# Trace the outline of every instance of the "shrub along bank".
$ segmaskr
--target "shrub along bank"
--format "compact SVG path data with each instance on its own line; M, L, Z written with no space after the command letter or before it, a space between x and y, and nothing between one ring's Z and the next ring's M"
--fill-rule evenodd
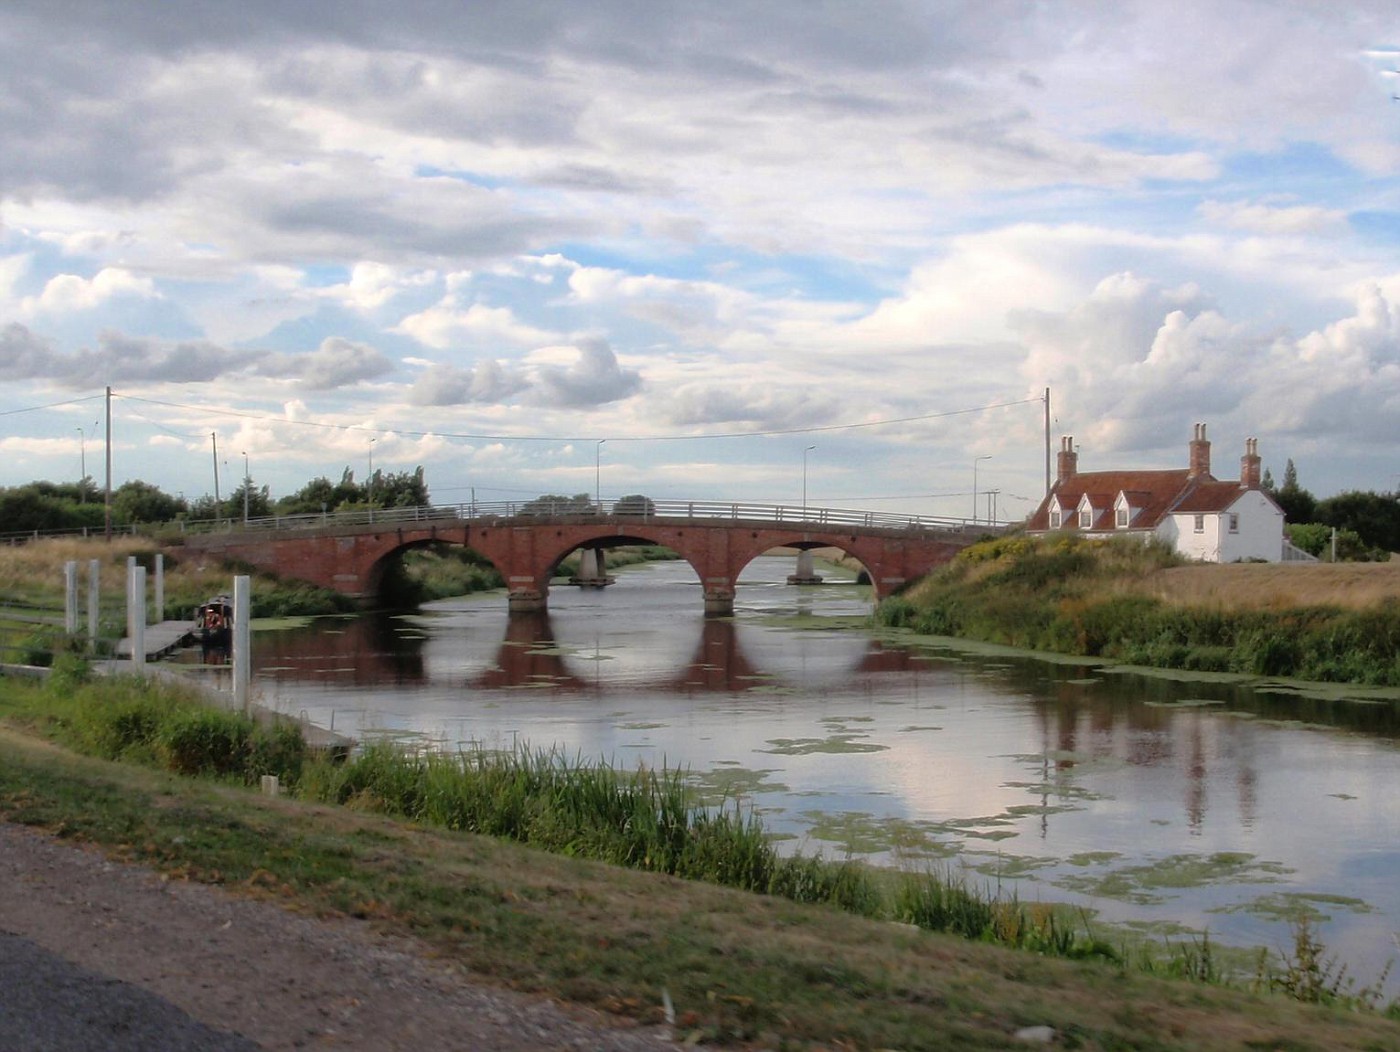
M1036 650L1109 659L1163 668L1301 678L1317 681L1400 687L1400 600L1386 599L1364 610L1314 606L1278 610L1174 605L1143 592L1142 584L1155 572L1180 562L1166 546L1128 541L1089 541L1073 537L1043 538L1009 537L978 543L901 595L882 602L877 615L881 622L927 634L952 636Z

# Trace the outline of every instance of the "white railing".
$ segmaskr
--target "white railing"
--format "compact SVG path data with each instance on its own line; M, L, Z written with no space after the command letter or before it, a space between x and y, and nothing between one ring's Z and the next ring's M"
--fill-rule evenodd
M1008 524L963 519L795 505L781 505L705 500L655 500L635 497L601 501L547 500L476 502L463 504L344 510L333 512L257 517L249 519L187 520L114 529L113 535L129 536L139 534L166 537L170 535L327 529L370 525L401 526L406 524L449 521L482 524L615 521L620 524L681 521L712 524L721 521L767 524L797 525L826 530L856 527L904 532L933 531L961 533L1001 532ZM43 536L103 536L102 529L0 534L0 543L22 544Z
M218 529L279 530L371 525L397 526L409 523L450 520L475 523L586 522L601 520L634 523L653 521L714 522L718 520L771 524L797 524L820 528L864 527L904 531L935 530L949 532L998 531L1003 524L948 518L843 509L704 500L657 500L630 498L602 502L536 499L527 501L475 502L468 504L367 509L289 516L274 516L222 524ZM186 528L192 532L205 524L189 523Z

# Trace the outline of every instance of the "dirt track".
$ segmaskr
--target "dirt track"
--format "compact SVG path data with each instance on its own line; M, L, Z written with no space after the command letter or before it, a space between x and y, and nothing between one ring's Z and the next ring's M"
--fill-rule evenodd
M0 932L21 938L0 941L36 962L22 975L0 976L0 1044L20 1050L145 1049L198 1047L288 1049L439 1050L595 1049L604 1052L650 1052L675 1047L663 1030L621 1029L598 1016L475 982L458 969L430 959L425 949L409 940L383 937L361 921L316 921L265 902L237 898L211 886L168 881L147 868L108 861L102 854L0 822ZM163 1034L166 1044L151 1044L151 1033Z

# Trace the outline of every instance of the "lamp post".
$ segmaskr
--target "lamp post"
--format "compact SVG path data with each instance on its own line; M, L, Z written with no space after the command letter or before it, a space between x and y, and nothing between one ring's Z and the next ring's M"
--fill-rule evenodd
M84 429L80 426L76 428L80 436L80 468L81 472L79 485L80 493L80 504L85 504L86 482L87 477L85 463L85 436Z
M368 455L367 495L368 511L368 519L371 525L374 521L373 489L374 481L373 456L373 448L376 438L372 437L369 442Z
M808 466L808 453L817 447L814 445L809 445L803 449L803 475L802 498L802 516L804 523L807 518L807 488Z
M608 439L601 439L597 441L595 452L595 500L597 513L601 515L602 511L600 475L601 453L601 447Z
M245 465L245 470L243 490L243 520L245 527L249 524L249 497L250 481L249 460L247 452L243 450L242 454Z
M974 458L973 469L973 515L972 520L974 524L978 521L977 494L978 495L977 485L978 463L984 460L992 459L992 455L981 455Z

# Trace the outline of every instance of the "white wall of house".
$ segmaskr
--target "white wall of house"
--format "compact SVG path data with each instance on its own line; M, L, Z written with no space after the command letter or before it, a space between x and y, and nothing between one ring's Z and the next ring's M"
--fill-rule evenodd
M1198 514L1184 513L1168 515L1158 527L1157 534L1185 557L1211 562L1233 562L1256 559L1274 562L1282 559L1283 512L1258 490L1242 490L1239 498L1223 512ZM1231 528L1231 516L1235 516L1235 528Z

